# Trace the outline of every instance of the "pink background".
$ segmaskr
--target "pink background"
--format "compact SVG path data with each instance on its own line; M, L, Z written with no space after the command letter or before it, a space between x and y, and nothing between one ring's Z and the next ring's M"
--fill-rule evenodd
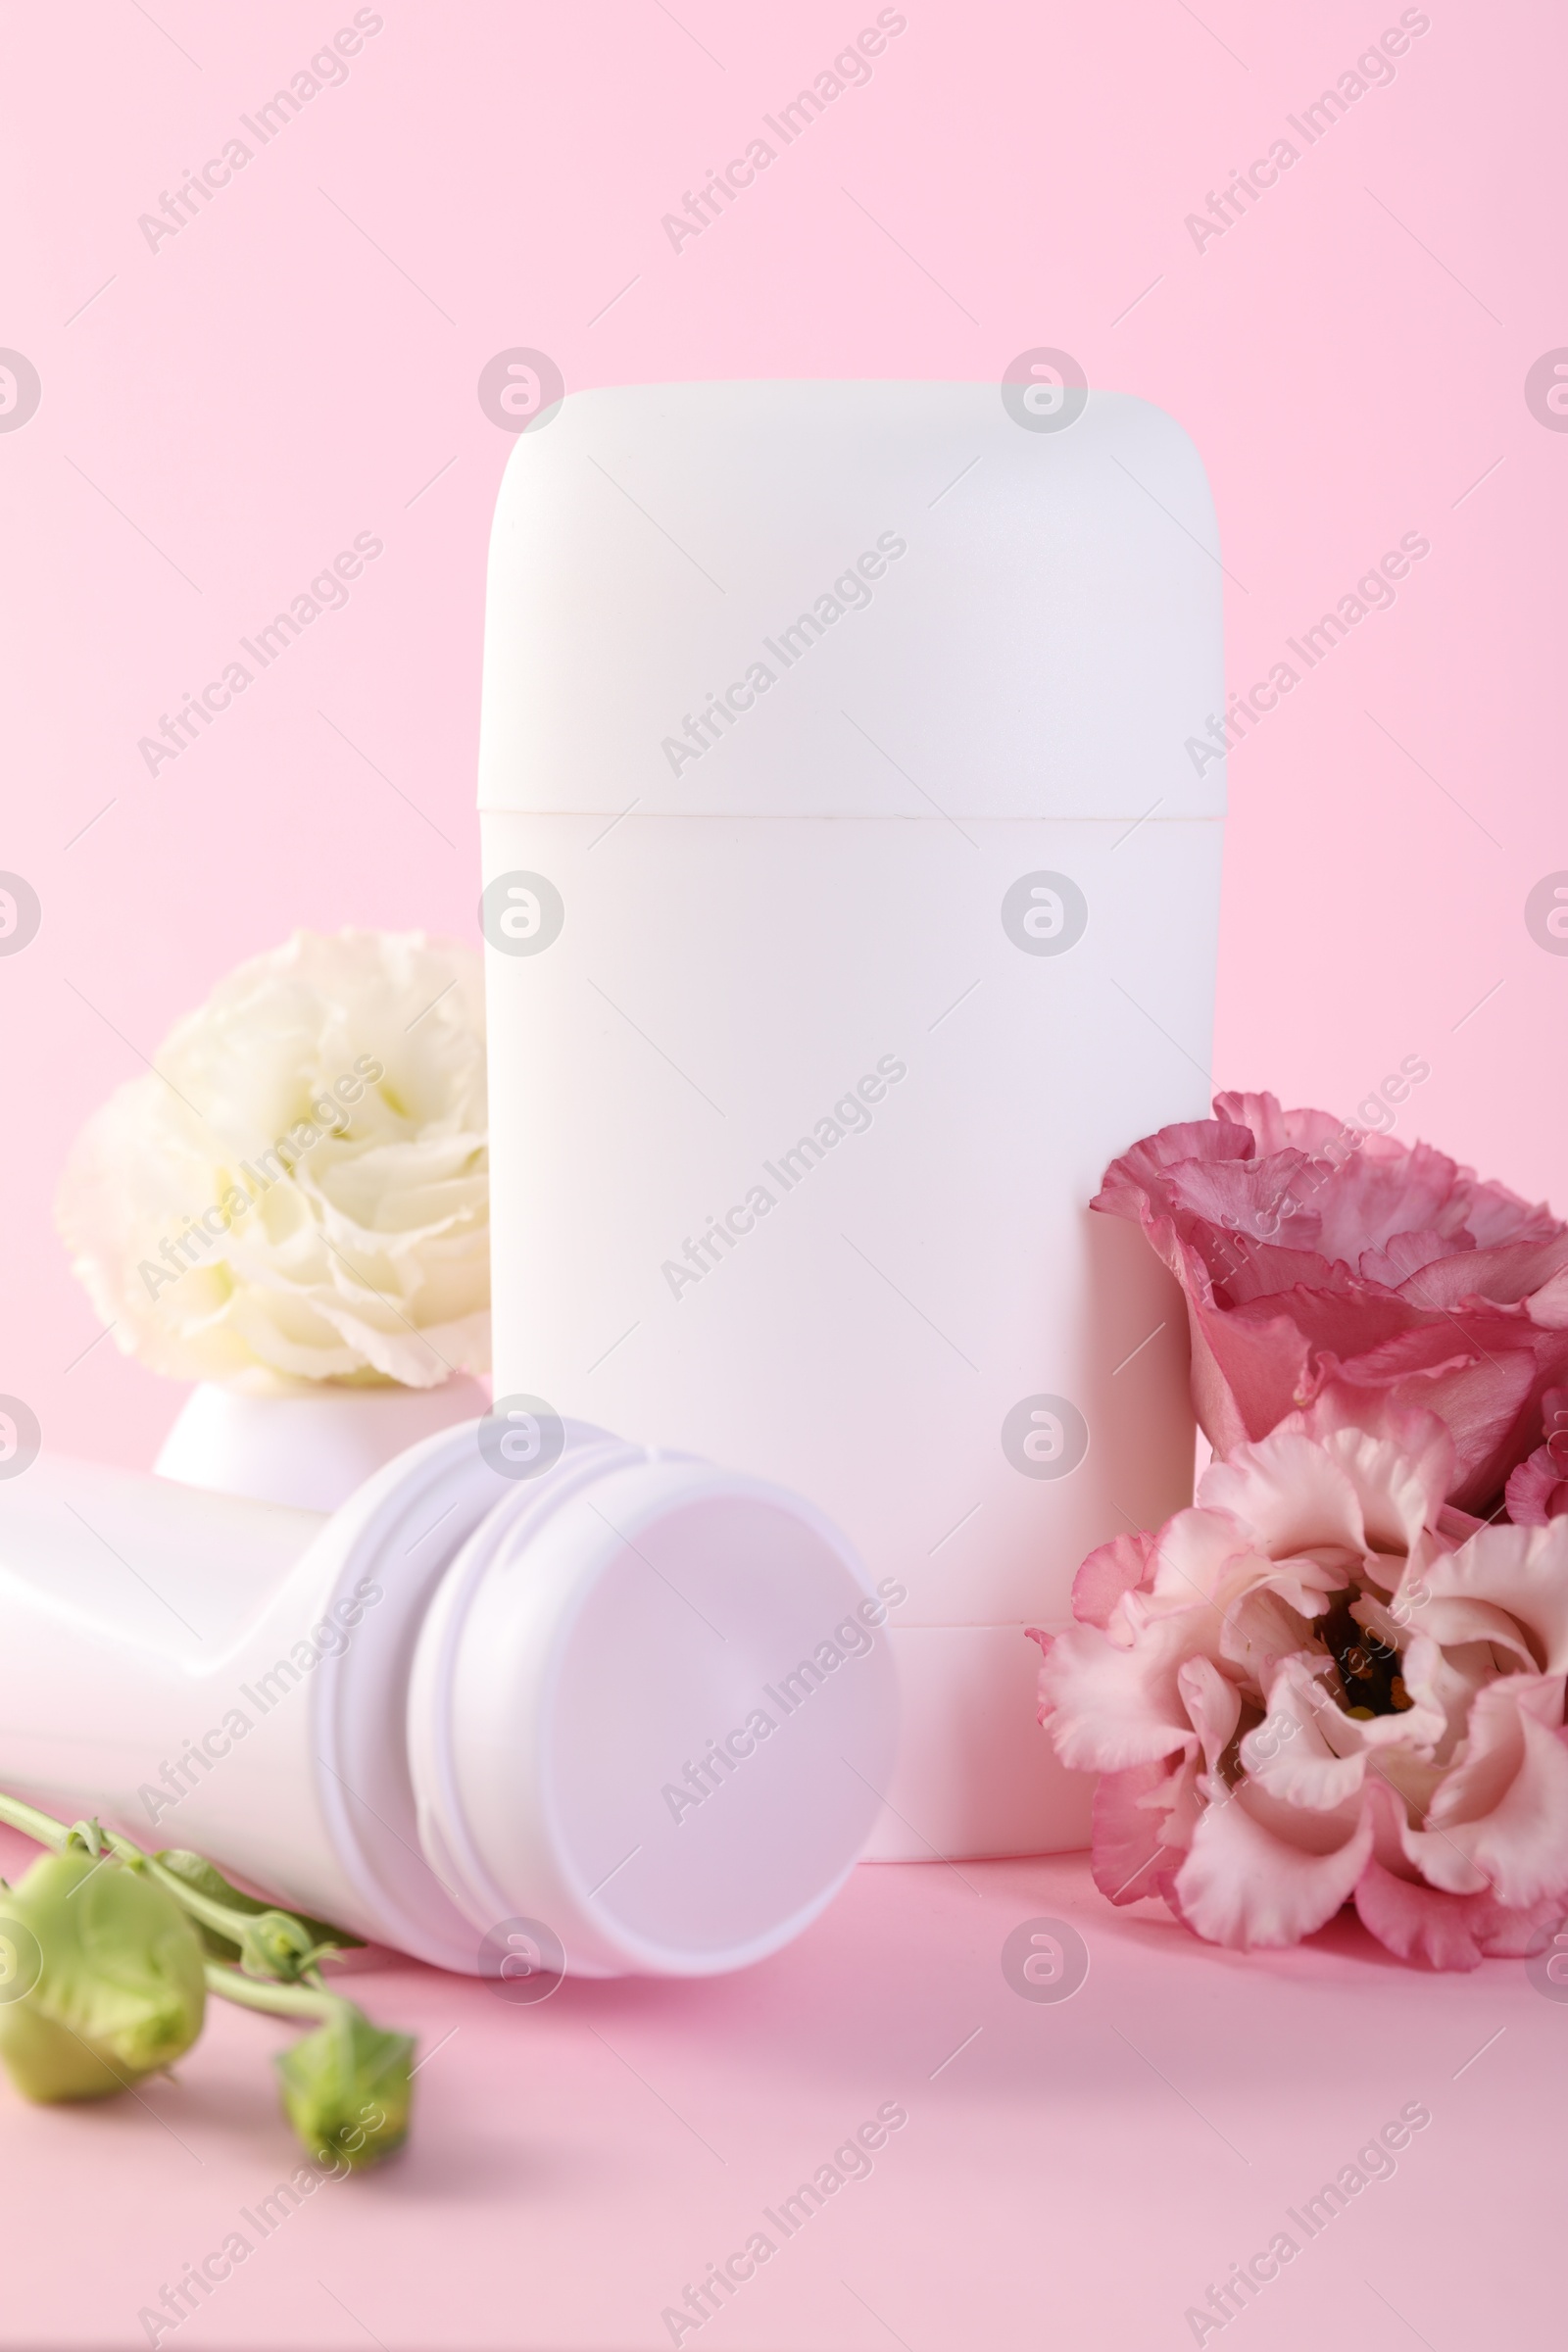
M911 0L868 86L848 91L710 230L673 253L660 220L875 18L869 4L407 7L184 230L150 252L136 221L353 17L353 7L99 0L7 12L4 343L27 354L44 382L38 415L0 441L5 665L0 865L27 876L45 908L39 937L0 966L9 1142L0 1170L0 1387L30 1401L52 1446L145 1464L180 1398L103 1341L53 1234L50 1199L70 1137L227 966L304 925L423 926L476 938L473 797L484 550L508 439L479 410L475 379L500 348L542 347L573 385L770 374L996 377L1025 346L1065 346L1098 383L1161 402L1204 453L1222 523L1231 680L1248 686L1408 531L1432 551L1235 755L1215 1076L1348 1113L1406 1055L1432 1065L1399 1125L1565 1208L1561 1007L1568 967L1526 933L1526 894L1568 859L1558 719L1567 442L1526 409L1525 372L1567 336L1560 114L1568 28L1556 9L1432 0L1429 31L1242 220L1199 253L1183 221L1399 17L1374 0L986 8ZM1404 2342L1366 2278L1433 2344L1558 2341L1534 2294L1554 2244L1565 2009L1534 1997L1516 1965L1441 1983L1383 1968L1351 1927L1305 1953L1244 1964L1102 1908L1070 1862L985 1868L968 1894L944 1872L869 1873L796 1951L719 1988L570 1987L524 2029L479 1989L408 1968L377 2005L426 2035L468 2027L421 2079L427 2135L407 2167L294 2220L275 2262L171 2341L659 2343L658 2304L906 2079L939 2120L879 2165L853 2246L822 2228L802 2261L701 2334L703 2344L880 2344L1187 2342L1181 2308L1408 2097L1446 2103L1427 2143L1246 2320L1256 2346ZM128 2105L108 2136L0 2099L18 2244L68 2213L77 2235L0 2323L15 2342L139 2342L133 2308L293 2162L246 2047L270 2029L228 2018L192 2067L180 2116L206 2176ZM363 530L385 541L345 610L324 616L182 758L149 777L136 743ZM1012 1999L995 1955L1016 1920L1069 1911L1102 1972L1060 2012ZM745 2160L721 2175L659 2096ZM1206 2117L1263 2167L1236 2184ZM931 2082L974 2018L996 2030Z
M1555 1054L1568 963L1535 946L1522 922L1529 888L1568 860L1556 710L1567 442L1526 410L1525 370L1568 333L1561 290L1560 102L1568 25L1546 6L1432 7L1430 30L1237 223L1197 252L1184 218L1279 135L1400 13L1339 0L1303 13L1257 5L972 8L911 0L868 85L847 91L706 233L672 252L660 220L876 16L815 0L779 12L625 0L595 8L385 6L382 32L178 234L150 251L136 221L352 18L351 7L240 9L98 0L87 10L10 11L4 342L40 369L42 407L0 446L5 616L3 866L27 875L45 906L38 939L0 965L0 1022L13 1139L1 1171L0 1386L32 1403L50 1443L145 1463L179 1399L104 1342L68 1371L99 1328L51 1230L54 1181L77 1124L231 963L305 925L419 925L476 937L474 780L484 547L509 438L478 408L478 370L502 347L542 347L573 385L771 373L996 377L1021 348L1049 342L1078 354L1093 381L1163 403L1205 455L1221 517L1232 682L1248 685L1408 530L1432 552L1235 755L1215 1075L1346 1112L1408 1054L1432 1065L1400 1122L1561 1209L1568 1116ZM178 760L149 777L136 742L364 529L386 542L345 610L326 614Z

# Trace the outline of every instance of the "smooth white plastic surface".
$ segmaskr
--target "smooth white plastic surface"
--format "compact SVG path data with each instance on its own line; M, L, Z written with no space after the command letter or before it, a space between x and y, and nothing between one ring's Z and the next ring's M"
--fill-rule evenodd
M814 1918L859 1854L877 1813L895 1746L895 1680L884 1633L889 1603L864 1585L838 1533L806 1504L760 1483L605 1440L579 1447L536 1493L523 1487L489 1516L453 1564L420 1635L408 1714L421 1839L471 1917L503 1918L526 1886L584 1972L710 1973L763 1957Z
M481 809L650 814L1118 818L1129 824L1156 803L1163 821L1223 814L1223 765L1185 750L1221 705L1219 571L1213 507L1200 460L1180 425L1149 402L1098 391L1067 430L1036 432L1014 423L996 384L783 381L623 387L568 393L551 422L518 435L498 499L489 567L479 797ZM739 681L699 754L680 758L665 748Z
M878 1601L842 1538L813 1510L775 1489L568 1426L559 1457L534 1478L498 1470L473 1422L426 1440L376 1474L330 1518L46 1456L0 1489L0 1786L112 1822L147 1845L191 1845L273 1895L441 1966L503 1979L517 1936L567 1973L706 1974L747 1963L785 1942L827 1903L862 1846L895 1745L896 1685Z
M1191 748L1222 707L1220 565L1203 468L1179 426L1144 402L1102 393L1060 433L1016 424L996 386L854 383L681 386L569 394L552 420L519 436L499 499L490 562L481 757L492 1127L495 1386L723 1460L809 1496L908 1597L890 1621L906 1668L905 1743L871 1851L890 1856L1034 1851L1083 1842L1084 1796L1035 1730L1027 1625L1066 1622L1072 1574L1095 1544L1160 1519L1189 1496L1193 1440L1181 1300L1137 1233L1087 1208L1106 1162L1145 1131L1207 1111L1224 763Z
M326 1512L348 1499L369 1475L420 1439L484 1413L488 1399L482 1384L461 1373L432 1389L271 1380L264 1387L232 1382L199 1384L187 1397L154 1464L157 1475L210 1490Z

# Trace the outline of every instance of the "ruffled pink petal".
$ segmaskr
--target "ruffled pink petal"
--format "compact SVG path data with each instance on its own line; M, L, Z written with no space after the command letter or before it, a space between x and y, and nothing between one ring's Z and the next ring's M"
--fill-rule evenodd
M1238 1448L1228 1459L1210 1464L1198 1489L1200 1506L1227 1511L1253 1536L1257 1547L1275 1560L1332 1544L1355 1556L1367 1548L1362 1509L1354 1482L1325 1448L1298 1431L1276 1430L1271 1436ZM1388 1474L1391 1482L1396 1473L1393 1448L1388 1449Z
M1314 1361L1326 1376L1345 1382L1362 1396L1383 1392L1396 1402L1423 1408L1441 1416L1450 1432L1455 1451L1454 1483L1448 1500L1464 1507L1492 1502L1521 1448L1517 1432L1532 1417L1537 1372L1537 1341L1525 1326L1494 1317L1478 1327L1477 1318L1466 1317L1462 1330L1444 1315L1425 1325L1412 1320L1403 1331L1375 1339L1369 1325L1362 1353L1340 1352L1327 1345L1327 1322L1314 1317ZM1357 1334L1342 1320L1333 1337L1353 1347ZM1474 1342L1469 1353L1461 1346L1466 1338Z
M1180 1231L1199 1244L1216 1276L1221 1274L1235 1245L1246 1254L1250 1247L1280 1247L1316 1252L1316 1218L1299 1196L1310 1184L1303 1155L1295 1150L1260 1159L1222 1158L1188 1161L1168 1171L1169 1213Z
M1309 1246L1309 1234L1299 1230L1299 1221L1289 1229L1289 1242L1251 1242L1238 1236L1228 1236L1223 1248L1214 1245L1209 1254L1214 1262L1211 1286L1214 1298L1222 1308L1233 1309L1256 1299L1279 1301L1299 1286L1350 1297L1367 1289L1348 1269L1328 1260Z
M1211 1773L1235 1734L1240 1715L1241 1699L1237 1687L1204 1656L1192 1656L1184 1661L1177 1675L1179 1692L1201 1748L1205 1768Z
M1362 1250L1355 1268L1362 1279L1395 1290L1415 1274L1443 1259L1451 1258L1457 1250L1474 1250L1474 1240L1466 1233L1454 1235L1429 1230L1393 1235L1385 1248Z
M1120 1534L1089 1554L1079 1568L1072 1589L1072 1610L1077 1621L1103 1629L1122 1594L1146 1584L1157 1539L1148 1532Z
M1174 1753L1195 1751L1198 1742L1180 1695L1178 1675L1185 1658L1205 1645L1190 1619L1198 1612L1175 1614L1150 1627L1133 1647L1119 1645L1096 1628L1075 1626L1053 1637L1039 1675L1040 1713L1061 1761L1074 1769L1116 1772Z
M1250 1131L1260 1156L1293 1148L1313 1154L1345 1134L1345 1123L1329 1112L1307 1108L1285 1111L1273 1093L1232 1091L1219 1094L1213 1100L1214 1119Z
M1320 1812L1337 1812L1357 1799L1367 1771L1363 1741L1356 1736L1361 1727L1349 1723L1323 1691L1308 1655L1282 1660L1269 1689L1267 1717L1241 1740L1240 1759L1251 1785L1279 1803Z
M1568 1671L1568 1520L1555 1518L1539 1526L1500 1524L1482 1528L1456 1550L1433 1555L1419 1572L1428 1598L1411 1612L1413 1621L1445 1646L1485 1639L1517 1656L1520 1667L1555 1674ZM1531 1639L1528 1648L1519 1629Z
M1518 1526L1537 1528L1568 1515L1568 1480L1549 1446L1543 1446L1510 1473L1505 1489L1505 1501L1510 1520Z
M1495 1307L1520 1305L1544 1290L1568 1265L1568 1236L1554 1221L1550 1233L1512 1241L1492 1248L1464 1250L1438 1257L1413 1270L1397 1284L1400 1296L1428 1312L1455 1311L1474 1301Z
M1160 1531L1152 1552L1149 1592L1152 1608L1187 1608L1200 1601L1217 1601L1239 1575L1246 1576L1248 1562L1258 1577L1266 1573L1269 1562L1259 1555L1247 1531L1229 1513L1196 1506L1177 1513ZM1121 1607L1124 1620L1138 1615L1137 1603L1129 1599Z
M1378 1815L1376 1846L1355 1887L1354 1902L1363 1925L1387 1949L1405 1961L1438 1970L1471 1970L1485 1957L1522 1957L1540 1948L1563 1916L1562 1897L1546 1896L1534 1904L1515 1907L1502 1906L1489 1890L1466 1895L1442 1891L1388 1866L1380 1856L1388 1833L1396 1845L1404 1817L1390 1789L1374 1786L1369 1798Z
M1489 1892L1458 1896L1392 1873L1374 1858L1368 1861L1354 1890L1355 1907L1363 1925L1386 1949L1407 1962L1440 1971L1470 1971L1486 1956L1520 1957L1536 1949L1562 1918L1562 1897L1547 1897L1531 1906L1511 1909L1498 1904Z
M1196 1291L1185 1257L1175 1267L1187 1298L1191 1353L1191 1386L1195 1412L1216 1454L1224 1455L1239 1444L1263 1437L1309 1397L1312 1344L1288 1306L1297 1294L1253 1301L1247 1308L1231 1310Z
M1329 1380L1302 1418L1302 1426L1341 1467L1355 1489L1369 1546L1395 1555L1414 1552L1424 1533L1437 1527L1454 1473L1454 1446L1446 1424L1437 1413L1397 1399L1392 1393L1359 1390L1348 1383Z
M1180 1864L1182 1845L1167 1842L1183 1781L1191 1778L1191 1767L1183 1758L1170 1758L1100 1776L1092 1804L1092 1874L1098 1889L1113 1904L1137 1902L1157 1891L1157 1880Z
M1516 1524L1540 1526L1568 1513L1568 1388L1546 1388L1541 1398L1544 1444L1511 1473L1504 1493L1509 1516Z
M1191 1326L1193 1397L1203 1430L1218 1453L1263 1435L1313 1397L1333 1360L1364 1390L1392 1391L1398 1401L1428 1405L1450 1425L1456 1446L1452 1501L1488 1516L1508 1474L1539 1440L1541 1392L1568 1379L1568 1227L1429 1147L1355 1132L1320 1110L1285 1110L1271 1095L1218 1096L1215 1119L1161 1130L1111 1164L1095 1206L1134 1218L1184 1288Z
M1223 1612L1217 1648L1220 1665L1251 1692L1260 1695L1268 1690L1280 1661L1298 1652L1309 1642L1312 1619L1321 1613L1323 1593L1306 1592L1289 1567L1275 1573L1268 1584L1255 1586L1229 1598ZM1316 1564L1302 1561L1294 1565L1309 1570Z
M1243 1783L1225 1802L1209 1804L1199 1823L1190 1852L1171 1884L1180 1914L1200 1937L1238 1949L1291 1945L1325 1925L1351 1895L1371 1850L1372 1819L1362 1803L1348 1820L1317 1813L1298 1815ZM1305 1838L1331 1842L1307 1843Z
M1508 1309L1455 1321L1444 1314L1426 1317L1395 1295L1361 1283L1336 1290L1298 1284L1291 1291L1231 1307L1216 1296L1196 1296L1184 1259L1176 1268L1187 1296L1193 1347L1195 1407L1231 1433L1222 1441L1204 1419L1205 1432L1220 1452L1241 1440L1264 1436L1289 1414L1311 1403L1329 1380L1345 1380L1360 1392L1391 1392L1394 1401L1436 1411L1448 1424L1456 1445L1455 1499L1479 1499L1494 1494L1523 1445L1510 1454L1519 1425L1535 1413L1532 1398L1543 1350L1561 1349L1568 1335L1543 1335Z
M1400 1671L1410 1704L1404 1711L1357 1724L1358 1733L1369 1747L1403 1746L1424 1764L1432 1763L1449 1729L1448 1695L1457 1683L1464 1687L1463 1710L1466 1714L1473 1690L1447 1661L1439 1643L1424 1629L1403 1632ZM1397 1647L1401 1629L1393 1613L1362 1603L1352 1611L1356 1619L1384 1638L1392 1635Z
M1169 1210L1174 1199L1169 1172L1187 1162L1253 1158L1253 1138L1245 1126L1217 1117L1212 1120L1176 1123L1143 1139L1108 1166L1092 1205L1102 1211L1142 1221Z
M1519 1241L1528 1241L1559 1235L1565 1228L1545 1203L1531 1204L1497 1181L1476 1181L1472 1171L1465 1171L1468 1182L1466 1224L1482 1250Z
M1353 1264L1364 1250L1384 1250L1396 1236L1428 1231L1446 1236L1452 1248L1463 1249L1468 1199L1459 1166L1446 1155L1421 1142L1407 1148L1383 1137L1368 1136L1356 1151L1347 1155L1324 1190L1321 1210L1324 1253Z
M1531 1321L1543 1330L1559 1330L1568 1325L1568 1266L1555 1273L1525 1300Z
M1489 1891L1506 1908L1521 1908L1568 1891L1568 1746L1556 1736L1563 1717L1563 1676L1508 1675L1482 1688L1473 1698L1463 1754L1437 1788L1423 1828L1401 1831L1402 1851L1430 1885L1460 1895Z

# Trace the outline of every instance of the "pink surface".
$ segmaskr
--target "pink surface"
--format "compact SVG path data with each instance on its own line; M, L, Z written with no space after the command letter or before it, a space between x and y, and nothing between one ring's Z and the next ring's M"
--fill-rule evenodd
M286 2030L225 2009L172 2083L96 2114L31 2110L0 2092L10 2244L42 2252L9 2269L0 2343L98 2347L145 2342L136 2311L238 2228L253 2251L164 2346L507 2347L509 2352L635 2352L672 2342L663 2312L760 2230L775 2250L684 2343L741 2352L1088 2348L1149 2352L1197 2340L1187 2312L1284 2230L1298 2251L1221 2332L1261 2352L1372 2351L1406 2341L1550 2352L1561 2342L1560 2297L1547 2292L1567 2151L1568 2005L1539 1996L1520 1963L1490 1962L1468 1980L1415 1975L1388 1963L1352 1922L1291 1953L1242 1959L1200 1946L1162 1915L1110 1912L1071 1857L1028 1863L863 1867L836 1908L786 1954L708 1985L566 1984L538 2007L507 2007L486 1988L403 1962L358 1978L356 1991L378 2018L416 2029L425 2052L411 2148L382 2174L319 2186L265 2238L241 2217L290 2176L298 2153L274 2110L266 2053ZM1002 1974L1001 1947L1014 1927L1043 1916L1077 1925L1091 1955L1087 1982L1060 2003L1020 1998ZM788 2238L770 2216L887 2104L908 2120ZM1383 2176L1303 2216L1303 2207L1409 2106L1430 2113Z
M53 1241L49 1200L69 1137L227 965L304 924L419 925L476 937L473 796L483 550L508 440L478 407L479 370L508 346L542 347L573 385L764 373L997 377L1026 346L1064 345L1098 383L1160 401L1192 431L1210 468L1224 536L1231 679L1247 688L1408 532L1431 549L1236 753L1215 1076L1348 1114L1407 1055L1432 1067L1398 1121L1561 1208L1568 1110L1556 1055L1568 964L1526 930L1527 895L1567 861L1556 707L1568 439L1526 407L1526 371L1568 337L1561 293L1560 11L1433 6L1395 70L1310 144L1287 125L1401 17L1397 7L1140 0L1114 11L910 5L865 86L846 91L703 236L673 251L660 220L877 15L808 0L785 12L626 0L600 9L382 7L383 27L179 234L150 247L138 224L355 12L109 0L96 9L11 12L3 343L37 366L42 406L1 444L4 867L26 875L44 905L38 938L0 966L7 1134L0 1237L0 1387L30 1401L52 1446L146 1464L179 1394L116 1356ZM1240 1961L1102 1906L1076 1863L865 1872L803 1945L759 1971L710 1986L569 1986L538 2012L404 1966L367 1985L432 2044L415 2148L385 2179L326 2188L169 2343L626 2346L667 2342L659 2310L888 2098L909 2125L700 2336L722 2347L1191 2342L1183 2312L1411 2099L1434 2123L1245 2314L1252 2345L1556 2343L1564 2012L1505 1962L1443 1982L1385 1966L1349 1927L1296 1955ZM92 2117L1 2106L9 2228L0 2342L134 2343L137 2306L289 2169L253 2020L223 2015L177 2087ZM364 531L384 546L352 590L174 761L149 774L136 743ZM1038 1913L1078 1919L1095 1958L1086 1987L1060 2007L1016 1998L997 1960L1005 1933ZM1185 219L1283 134L1299 160L1200 251Z

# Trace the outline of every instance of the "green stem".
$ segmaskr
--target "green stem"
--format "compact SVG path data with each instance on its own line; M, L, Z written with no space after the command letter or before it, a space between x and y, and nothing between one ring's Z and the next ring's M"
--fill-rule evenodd
M0 1821L57 1852L64 1850L72 1835L67 1826L16 1798L0 1793Z
M355 2005L319 1984L280 1984L260 1981L222 1965L209 1961L204 1972L209 1991L240 2005L281 2016L303 2016L328 2023L340 2012Z
M254 1930L261 1915L233 1908L204 1894L120 1834L104 1830L101 1834L104 1846L123 1862L156 1881L188 1913L242 1949L248 1948L248 1932ZM73 1829L19 1799L0 1792L0 1820L57 1852L66 1850L74 1833Z
M0 1820L57 1852L66 1850L76 1834L75 1827L67 1825L15 1797L0 1792ZM113 1832L101 1831L103 1846L133 1867L147 1867L167 1882L167 1875L129 1840Z
M122 1859L135 1854L145 1872L176 1899L187 1912L235 1944L243 1940L239 1928L255 1925L259 1915L234 1909L203 1894L176 1874L170 1871L154 1857L139 1854L129 1843L111 1837L111 1842L126 1849Z

